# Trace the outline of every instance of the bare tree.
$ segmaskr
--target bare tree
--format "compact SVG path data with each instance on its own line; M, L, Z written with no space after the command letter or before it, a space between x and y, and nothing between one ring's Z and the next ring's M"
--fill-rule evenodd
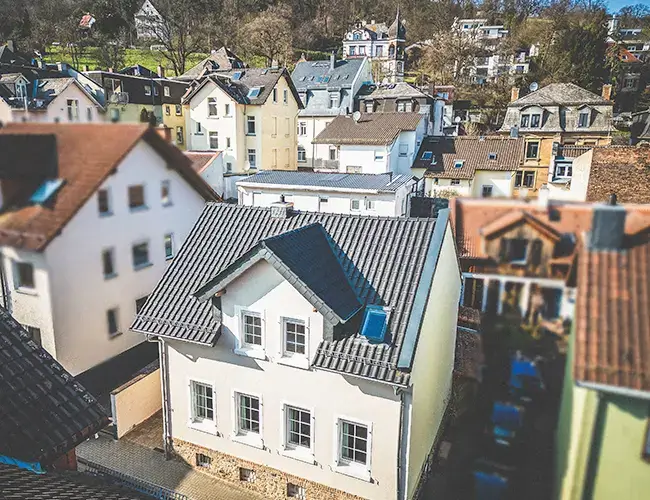
M179 75L185 72L188 58L205 48L207 28L204 21L206 12L205 4L197 0L157 0L156 6L161 16L151 15L146 21L149 34L156 43L163 46L165 50L161 50L161 55L170 62L175 73Z
M268 66L275 61L279 63L286 63L291 57L292 46L291 11L287 6L280 5L269 8L244 25L241 36L246 42L248 49L254 54L266 58Z

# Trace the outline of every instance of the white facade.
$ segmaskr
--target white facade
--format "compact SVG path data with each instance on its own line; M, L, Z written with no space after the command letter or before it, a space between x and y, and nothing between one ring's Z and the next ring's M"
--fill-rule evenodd
M412 369L412 385L399 392L387 384L309 367L323 336L324 319L305 298L268 263L260 260L227 287L227 293L222 295L222 334L214 348L164 339L163 355L168 359L170 391L171 426L175 447L182 447L180 440L250 462L368 499L379 500L411 499L435 438L449 399L453 369L457 307L460 294L460 274L449 224L441 233L441 250L430 293ZM361 424L368 429L367 464L345 465L339 458L341 420ZM292 449L286 446L286 411L289 406L309 411L311 431L310 447ZM283 323L286 318L302 321L306 326L308 356L288 357L283 356ZM259 434L241 434L238 422L239 394L259 398L260 410ZM262 348L249 351L241 349L242 321L244 311L262 317ZM193 416L191 389L196 382L212 388L214 418L196 421ZM398 463L406 463L408 467L398 472Z
M203 207L204 199L146 143L141 141L122 161L114 173L99 188L108 190L112 214L99 215L97 193L93 194L42 253L26 252L7 247L2 248L3 269L8 287L8 309L20 324L40 329L41 343L73 376L83 372L142 342L144 338L128 330L135 313L135 301L149 294L167 266L165 235L172 235L172 250L175 255ZM17 288L16 265L19 261L34 265L34 288ZM145 186L145 208L135 211L129 210L128 187L140 184ZM134 269L132 254L133 244L148 243L149 264ZM103 254L104 250L112 250L114 275L105 277L103 271ZM107 314L109 309L116 309L118 333L109 335ZM171 203L165 204L161 198L161 184L169 181Z
M58 96L47 105L40 109L31 109L27 110L9 107L6 103L0 101L0 121L11 122L20 122L75 123L83 123L104 122L106 116L103 109L81 89L77 81L72 81Z
M475 175L473 179L459 179L439 178L435 180L432 175L425 178L425 195L433 197L442 195L449 196L451 191L455 191L455 196L474 197L502 197L511 198L513 194L515 171L502 171L476 170Z
M408 198L414 181L404 185L394 192L382 192L367 190L357 190L335 189L305 186L279 186L267 187L263 185L254 185L246 184L245 180L238 183L238 203L243 205L267 207L280 200L280 196L284 195L285 201L293 203L294 208L301 211L364 215L371 216L405 216L408 210Z

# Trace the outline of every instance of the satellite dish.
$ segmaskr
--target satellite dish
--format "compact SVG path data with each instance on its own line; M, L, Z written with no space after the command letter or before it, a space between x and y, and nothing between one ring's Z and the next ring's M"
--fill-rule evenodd
M454 119L455 124L456 123L460 123L461 121L461 117L457 115Z
M359 111L355 111L352 115L352 117L355 122L359 122L359 121L361 117L361 113Z
M539 84L536 82L532 82L529 86L529 90L532 92L537 91L539 88Z

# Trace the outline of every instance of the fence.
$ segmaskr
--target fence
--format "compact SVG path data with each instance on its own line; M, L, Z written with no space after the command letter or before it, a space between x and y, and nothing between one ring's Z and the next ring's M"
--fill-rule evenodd
M106 477L121 485L161 500L190 500L187 496L168 489L111 469L82 458L78 457L77 460L80 465L79 470Z

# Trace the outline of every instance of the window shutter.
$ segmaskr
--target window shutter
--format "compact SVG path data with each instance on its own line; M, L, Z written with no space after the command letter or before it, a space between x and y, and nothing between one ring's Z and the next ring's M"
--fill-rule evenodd
M543 243L541 239L536 239L532 241L531 256L531 264L534 266L540 266L541 262Z
M509 243L509 239L505 238L500 239L499 259L501 262L505 262L508 260L509 254L509 249L510 247Z
M286 410L286 404L282 404L282 421L283 419L281 430L282 428L281 437L281 443L280 445L282 450L286 450L286 443L288 439L288 418Z
M368 430L367 454L366 466L369 473L371 472L371 461L372 463L371 456L373 443L372 434L372 425L368 425Z
M312 454L315 453L315 415L313 410L310 410L311 424L310 434L310 438L311 448Z

